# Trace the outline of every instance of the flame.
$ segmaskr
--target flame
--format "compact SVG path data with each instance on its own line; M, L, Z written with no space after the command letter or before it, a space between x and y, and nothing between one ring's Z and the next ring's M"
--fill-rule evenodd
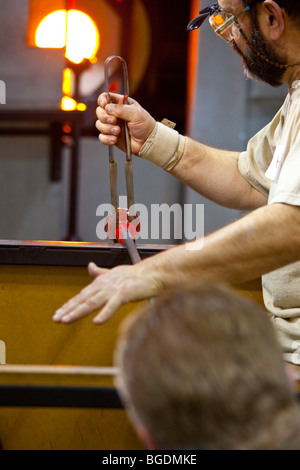
M76 101L76 100L69 96L63 96L61 100L60 106L62 110L67 111L71 111L76 110L81 111L85 111L87 107L84 103L80 103Z
M37 46L41 48L61 48L65 47L65 56L71 61L77 64L87 59L94 63L100 43L100 37L97 27L91 18L86 14L77 10L57 10L46 16L40 23L36 31L35 40Z
M83 103L78 102L71 96L73 95L74 81L75 79L73 70L70 68L65 68L63 71L63 76L62 91L64 96L62 97L60 105L61 109L65 111L71 111L76 110L81 111L85 111L88 107Z
M63 94L69 96L72 94L73 86L73 82L74 80L73 75L74 75L73 71L69 68L65 68L63 72L63 81L62 88Z
M61 101L61 109L62 109L66 111L72 111L76 109L77 107L77 102L72 97L68 96L63 96L62 100Z
M58 10L60 11L55 11L47 15L40 23L36 31L35 38L35 42L38 47L43 48L61 48L65 46L66 40L66 35L65 31L66 25L66 10Z
M85 103L77 103L77 108L75 108L79 111L84 111L88 108L87 107Z

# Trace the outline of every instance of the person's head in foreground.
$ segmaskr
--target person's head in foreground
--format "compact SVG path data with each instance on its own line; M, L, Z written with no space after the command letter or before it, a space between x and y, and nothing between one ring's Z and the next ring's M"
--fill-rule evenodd
M115 364L119 369L116 385L137 431L148 449L275 449L300 448L300 416L295 392L287 375L280 348L266 311L257 304L221 285L204 284L193 289L165 293L149 303L126 319L122 326L115 354Z

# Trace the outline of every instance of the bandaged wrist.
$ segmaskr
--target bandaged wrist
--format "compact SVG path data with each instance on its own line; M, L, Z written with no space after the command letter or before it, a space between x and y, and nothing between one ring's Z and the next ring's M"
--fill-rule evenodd
M155 128L146 141L139 152L138 156L146 160L150 161L154 164L161 167L167 171L171 171L177 164L183 156L185 144L185 137L181 135L176 131L157 121Z

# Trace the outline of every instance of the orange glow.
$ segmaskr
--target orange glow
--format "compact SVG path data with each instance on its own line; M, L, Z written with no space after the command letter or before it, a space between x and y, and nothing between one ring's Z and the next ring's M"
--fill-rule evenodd
M72 111L77 109L77 102L72 98L68 96L63 96L62 100L61 101L61 109L65 111Z
M89 16L76 10L70 10L68 13L67 26L66 57L75 63L80 63L84 58L94 60L94 59L99 47L99 34L96 25Z
M219 27L223 25L225 21L223 16L220 14L216 15L215 15L213 19L213 23L215 27Z
M36 31L35 38L35 42L38 47L43 48L64 48L66 41L66 35L65 31L66 25L66 10L60 10L51 13L46 16L40 23Z
M72 70L70 68L66 68L63 72L63 79L62 90L64 95L68 95L68 96L72 95L72 91L73 87L72 85L73 75L74 74Z
M87 108L87 106L83 103L77 103L77 110L80 111L85 111Z
M198 53L200 45L200 34L191 33L189 36L188 65L187 92L186 123L186 131L191 135L194 131L194 125L195 107L196 99L197 81L198 59ZM190 19L194 18L198 15L199 7L199 0L192 0L191 3L190 15Z
M61 100L60 107L63 111L72 111L76 110L80 111L84 111L88 108L87 107L84 103L79 103L74 99L69 96L63 96Z
M31 240L27 242L37 244L35 243L42 244L47 244L56 246L57 245L82 246L101 246L106 245L105 243L87 242L82 242L74 241L76 242L70 241L60 241L42 240Z
M65 56L71 61L78 64L85 59L90 60L93 64L96 60L96 55L100 45L100 37L97 27L91 18L86 14L77 10L57 10L46 16L40 23L36 31L35 42L38 47L45 48L61 48L65 47Z

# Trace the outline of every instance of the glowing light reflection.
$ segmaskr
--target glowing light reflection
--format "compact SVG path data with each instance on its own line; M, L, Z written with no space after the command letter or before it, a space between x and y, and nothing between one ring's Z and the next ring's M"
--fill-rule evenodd
M66 48L65 56L71 61L77 64L88 58L91 62L94 62L100 43L100 38L98 30L92 19L86 14L77 10L59 10L51 13L44 18L40 23L37 29L35 39L36 45L41 48Z

